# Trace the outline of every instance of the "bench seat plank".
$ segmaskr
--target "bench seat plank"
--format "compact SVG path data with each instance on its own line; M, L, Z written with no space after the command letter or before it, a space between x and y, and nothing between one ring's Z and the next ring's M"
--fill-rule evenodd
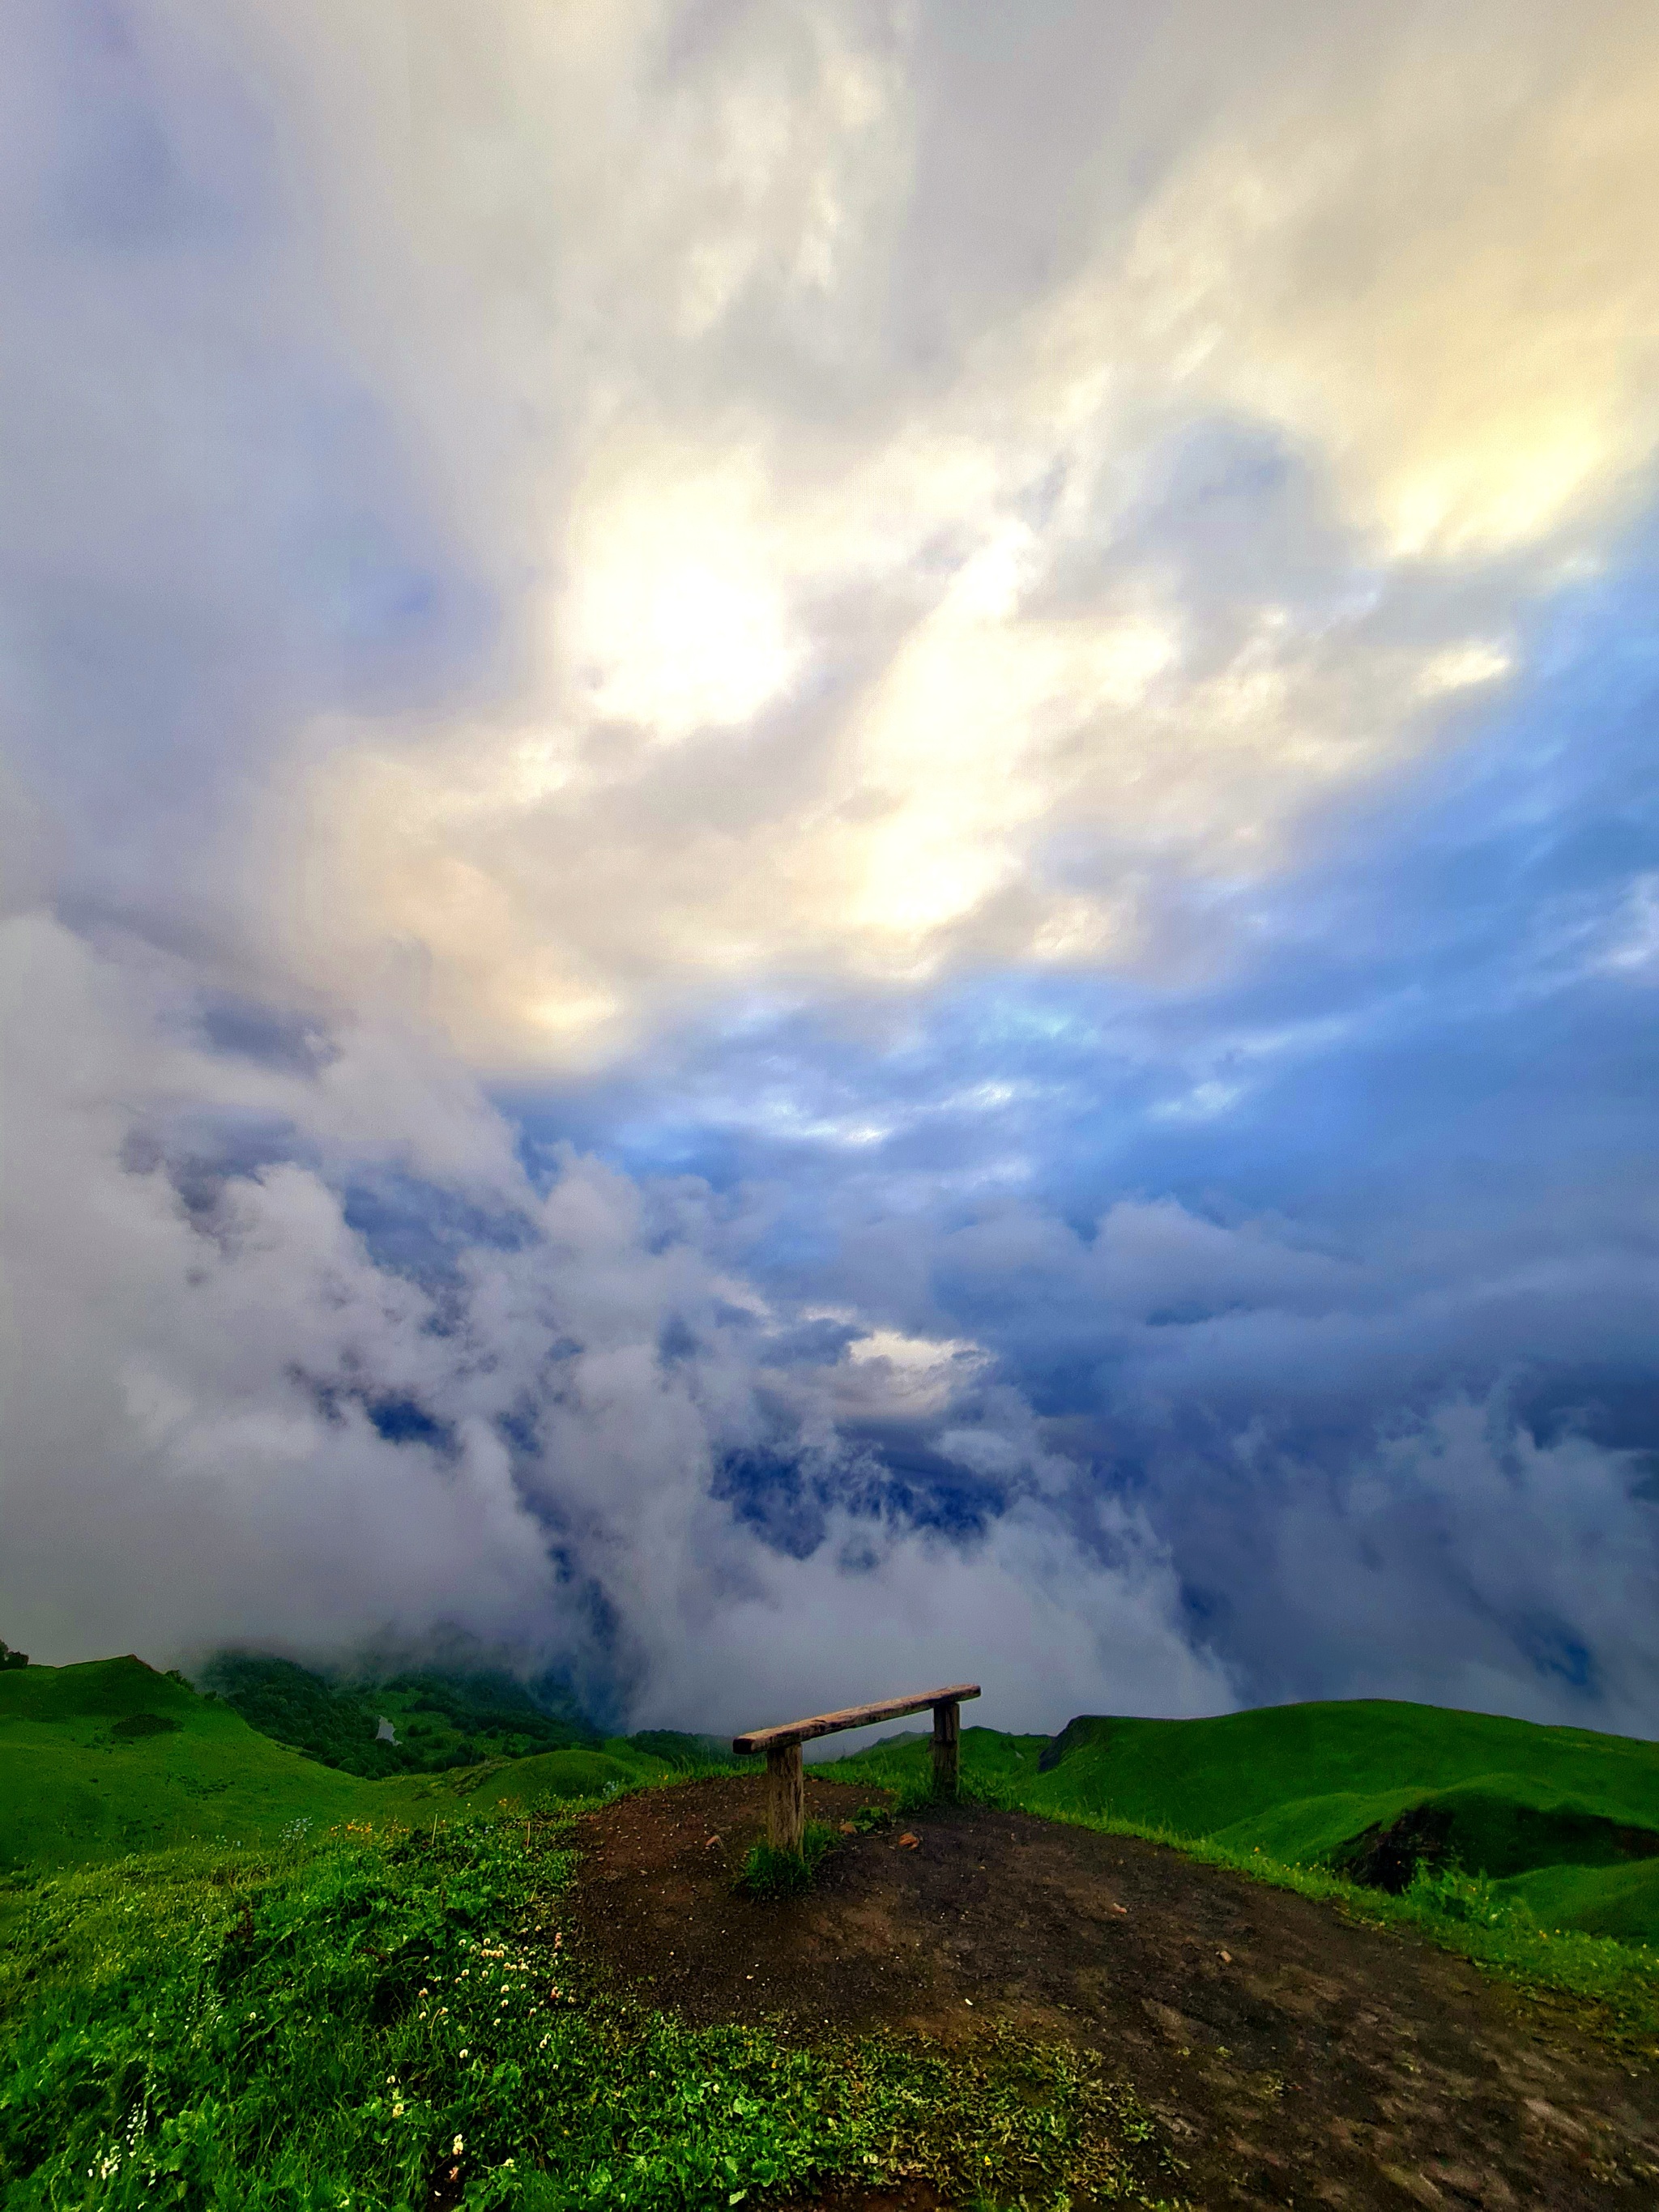
M769 1752L834 1733L898 1717L939 1705L976 1698L981 1693L978 1684L959 1684L911 1696L875 1702L736 1736L732 1741L733 1753L740 1754Z

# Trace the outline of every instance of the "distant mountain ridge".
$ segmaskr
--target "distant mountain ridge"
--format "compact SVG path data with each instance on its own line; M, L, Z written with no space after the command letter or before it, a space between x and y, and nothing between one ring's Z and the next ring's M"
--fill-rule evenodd
M196 1670L199 1686L230 1704L253 1729L327 1765L369 1779L469 1766L487 1760L599 1744L601 1733L572 1706L561 1685L533 1687L501 1669L432 1667L402 1670L380 1680L335 1680L283 1657L251 1650L222 1650ZM395 1734L388 1740L380 1729L384 1719Z

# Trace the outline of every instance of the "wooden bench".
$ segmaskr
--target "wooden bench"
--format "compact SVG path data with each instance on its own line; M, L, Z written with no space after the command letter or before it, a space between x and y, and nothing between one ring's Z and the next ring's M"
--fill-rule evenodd
M959 1703L981 1694L978 1685L961 1684L914 1695L869 1704L735 1736L732 1751L742 1755L764 1752L767 1760L768 1838L776 1850L799 1852L804 1823L804 1773L801 1746L806 1741L827 1735L876 1723L932 1708L933 1720L932 1748L936 1795L955 1796L959 1779Z

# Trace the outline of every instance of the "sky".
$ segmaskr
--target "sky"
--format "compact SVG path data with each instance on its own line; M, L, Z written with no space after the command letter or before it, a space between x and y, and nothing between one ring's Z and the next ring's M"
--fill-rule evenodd
M0 92L0 985L5 994L0 1631L55 1663L130 1648L165 1664L240 1643L342 1667L447 1653L555 1676L611 1726L746 1727L954 1679L982 1680L986 1723L1051 1731L1078 1711L1189 1715L1307 1698L1401 1697L1659 1737L1659 15L1633 3L891 0L14 0Z

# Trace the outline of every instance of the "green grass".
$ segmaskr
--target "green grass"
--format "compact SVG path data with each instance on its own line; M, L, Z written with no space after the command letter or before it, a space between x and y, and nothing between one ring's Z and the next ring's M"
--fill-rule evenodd
M491 1805L507 1805L534 1812L576 1797L601 1799L680 1771L618 1739L603 1747L564 1750L485 1764L400 1788L380 1785L376 1800L398 1811L406 1808L442 1816L455 1806L480 1797Z
M1073 1722L1054 1745L1060 1756L1032 1787L1034 1801L1062 1811L1114 1811L1131 1819L1156 1819L1184 1832L1211 1834L1309 1857L1420 1801L1473 1796L1461 1826L1470 1864L1513 1844L1502 1832L1526 1811L1558 1811L1659 1831L1659 1744L1401 1703L1372 1700L1285 1706L1185 1723L1091 1717Z
M257 1730L321 1762L368 1778L428 1771L598 1741L598 1732L572 1712L548 1713L521 1682L496 1670L413 1669L365 1682L340 1682L270 1654L222 1650L199 1669L198 1686L223 1698ZM396 1741L383 1741L377 1733L382 1717L392 1723Z
M1056 2208L1085 2188L1134 2205L1171 2202L1173 2179L1135 2098L1086 2057L1006 2036L962 2058L875 2037L801 2050L761 2029L691 2029L586 1983L562 1948L561 1913L574 1863L562 1820L511 1818L310 1838L264 1853L187 1847L63 1875L12 1879L14 1911L0 1947L0 2191L10 2212L70 2207L420 2208L438 2178L473 2208L713 2207L842 2174L875 2183L921 2176L960 2200Z
M737 1880L737 1886L757 1898L780 1898L800 1893L811 1887L820 1863L838 1844L837 1831L823 1822L805 1822L799 1850L781 1850L764 1839L753 1844L746 1855Z
M1033 1797L1056 1808L1158 1818L1190 1833L1229 1832L1254 1844L1261 1824L1291 1819L1310 1844L1348 1834L1409 1801L1482 1786L1495 1798L1532 1806L1570 1805L1586 1814L1659 1829L1659 1745L1637 1740L1389 1701L1354 1701L1271 1708L1191 1722L1083 1717L1054 1740L1050 1765L1033 1784Z
M85 2206L423 2207L441 2167L470 2205L710 2207L836 2175L928 2180L958 2201L1054 2207L1083 2189L1143 2204L1176 2196L1133 2097L1079 2056L1001 2039L966 2057L873 2038L799 2050L759 2029L694 2030L583 1983L558 1946L572 1809L732 1764L708 1739L662 1735L562 1747L445 1771L368 1780L301 1757L182 1682L125 1658L68 1668L0 1668L0 2192L9 2212ZM1659 1747L1405 1705L1296 1706L1195 1723L1084 1719L1052 1741L969 1729L962 1740L965 1794L1049 1817L1143 1835L1449 1945L1525 1987L1590 1999L1614 2028L1659 2039L1659 1859L1630 1856L1659 1822ZM1456 1857L1394 1898L1345 1881L1336 1863L1356 1837L1425 1805L1441 1819ZM884 1744L826 1771L890 1793L901 1817L927 1802L932 1766L925 1737Z
M186 1686L125 1657L63 1668L37 1668L0 1673L0 1868L30 1863L64 1864L189 1840L272 1838L295 1825L324 1826L362 1814L368 1785L286 1750L249 1728L228 1705L198 1698ZM163 1732L125 1737L117 1731L146 1713L175 1723Z
M599 1797L680 1771L625 1739L435 1773L370 1781L319 1763L253 1729L228 1702L197 1695L185 1683L127 1657L68 1667L0 1670L0 1869L29 1864L65 1866L192 1841L253 1846L346 1821L430 1823L438 1819L494 1813L503 1801L527 1812L578 1797Z
M921 1809L932 1802L933 1785L930 1735L916 1730L841 1759L813 1763L809 1771L829 1780L880 1789L889 1794L896 1815ZM1024 1802L1025 1791L1038 1779L1038 1762L1052 1740L1042 1735L1017 1736L983 1728L965 1729L961 1737L961 1765L964 1795Z

